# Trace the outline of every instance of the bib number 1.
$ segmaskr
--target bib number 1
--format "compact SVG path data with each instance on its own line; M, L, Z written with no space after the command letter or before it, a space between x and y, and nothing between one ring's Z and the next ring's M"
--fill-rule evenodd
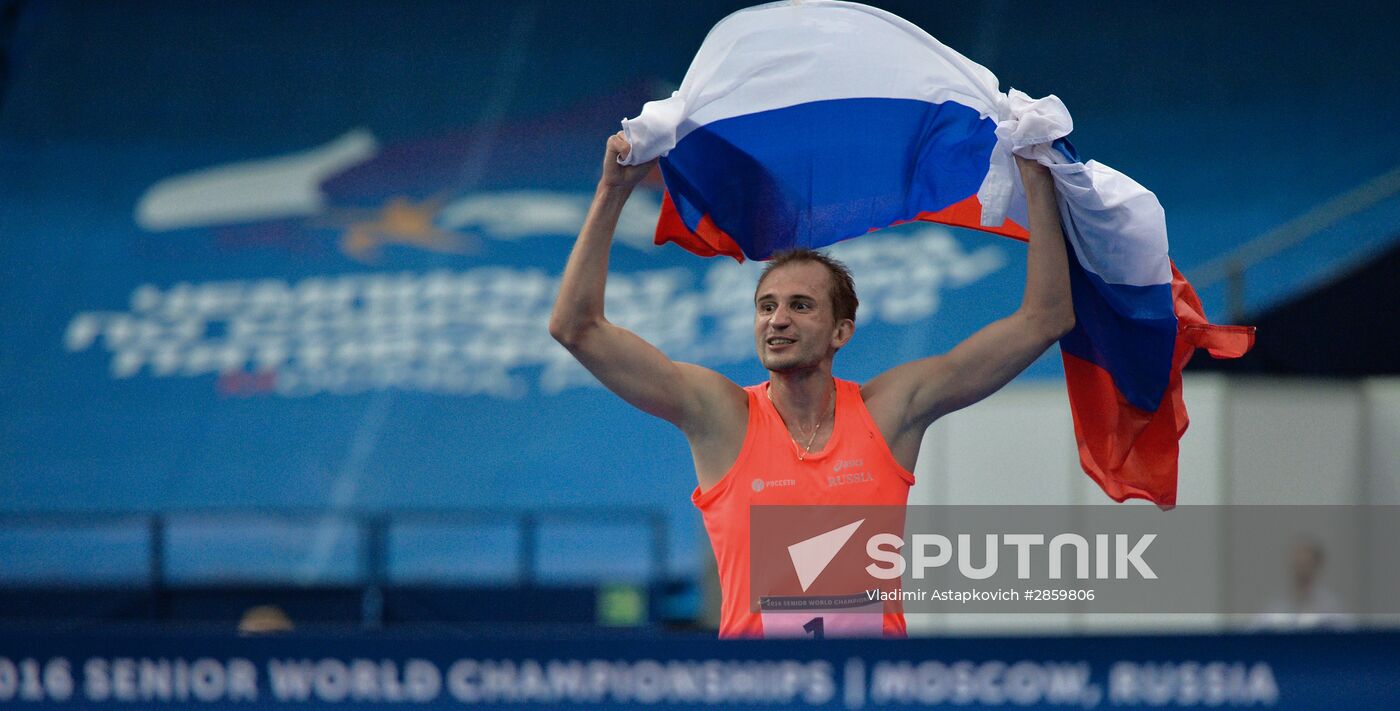
M864 592L852 595L840 596L767 596L760 598L760 610L764 638L805 638L814 639L860 637L882 637L884 603Z

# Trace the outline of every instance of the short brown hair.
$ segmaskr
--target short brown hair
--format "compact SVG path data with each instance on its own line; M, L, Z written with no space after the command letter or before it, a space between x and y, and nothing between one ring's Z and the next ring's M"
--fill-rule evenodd
M777 252L771 258L759 277L755 292L757 299L757 290L769 274L778 268L795 263L811 262L823 265L831 275L830 298L835 316L838 322L844 318L854 321L859 302L856 294L853 277L846 265L822 252L807 248L794 248Z

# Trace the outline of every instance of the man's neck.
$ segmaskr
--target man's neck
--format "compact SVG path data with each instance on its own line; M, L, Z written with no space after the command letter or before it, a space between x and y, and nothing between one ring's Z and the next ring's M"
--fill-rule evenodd
M770 372L769 395L791 425L795 419L799 426L808 426L827 416L834 401L835 384L829 369L818 367L788 372Z

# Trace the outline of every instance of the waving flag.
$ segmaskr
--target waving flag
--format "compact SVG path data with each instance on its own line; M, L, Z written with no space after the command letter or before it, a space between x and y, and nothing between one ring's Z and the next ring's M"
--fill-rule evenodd
M1049 165L1056 181L1062 222L1071 251L1071 283L1077 324L1061 343L1082 466L1115 501L1137 496L1167 507L1175 503L1178 441L1188 422L1181 398L1181 369L1197 346L1219 357L1239 357L1252 345L1253 329L1206 323L1199 300L1168 259L1164 212L1153 193L1097 161L1082 162L1066 139L1073 120L1056 96L1034 100L1020 92L1001 93L995 76L892 13L853 3L811 0L766 4L734 13L711 29L678 90L668 99L647 103L639 117L622 122L632 150L625 162L635 164L658 158L667 189L656 233L657 244L672 241L701 256L765 259L778 250L798 246L818 248L902 222L922 219L1026 240L1026 203L1012 153Z

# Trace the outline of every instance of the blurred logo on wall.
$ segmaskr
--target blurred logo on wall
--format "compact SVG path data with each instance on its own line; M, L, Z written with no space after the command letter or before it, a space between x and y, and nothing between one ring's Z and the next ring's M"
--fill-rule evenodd
M131 291L125 311L80 311L68 322L63 341L68 352L107 351L111 379L213 377L217 392L225 396L349 394L394 390L518 399L532 392L550 394L597 383L548 335L546 326L565 257L591 203L591 191L482 188L482 152L470 134L386 144L362 127L305 150L200 168L159 180L147 188L133 211L140 229L173 241L232 234L253 245L282 240L296 251L323 251L329 240L359 271L305 276L139 284ZM660 184L650 184L632 196L615 237L648 268L625 270L615 264L607 292L609 317L657 345L674 358L719 367L752 358L752 290L758 267L726 260L660 260L651 239L661 200ZM936 313L942 290L967 286L1004 266L1002 248L990 244L969 252L942 226L923 225L880 237L843 243L832 251L852 267L861 284L862 322L912 323ZM437 255L431 266L387 271L392 256Z
M590 207L587 193L538 190L475 191L464 194L453 185L435 186L425 198L414 197L416 181L394 179L406 169L443 176L443 183L453 182L451 172L461 173L458 183L467 181L471 159L463 140L443 139L408 143L383 149L371 131L360 127L326 144L289 154L210 167L166 178L147 188L135 209L135 221L143 230L158 233L191 228L212 228L293 222L308 230L328 229L339 233L338 247L345 256L369 265L378 264L385 246L398 246L450 254L477 255L483 239L510 241L538 235L573 235ZM643 189L627 206L617 232L617 241L639 249L651 248L652 231L660 204L659 195Z

